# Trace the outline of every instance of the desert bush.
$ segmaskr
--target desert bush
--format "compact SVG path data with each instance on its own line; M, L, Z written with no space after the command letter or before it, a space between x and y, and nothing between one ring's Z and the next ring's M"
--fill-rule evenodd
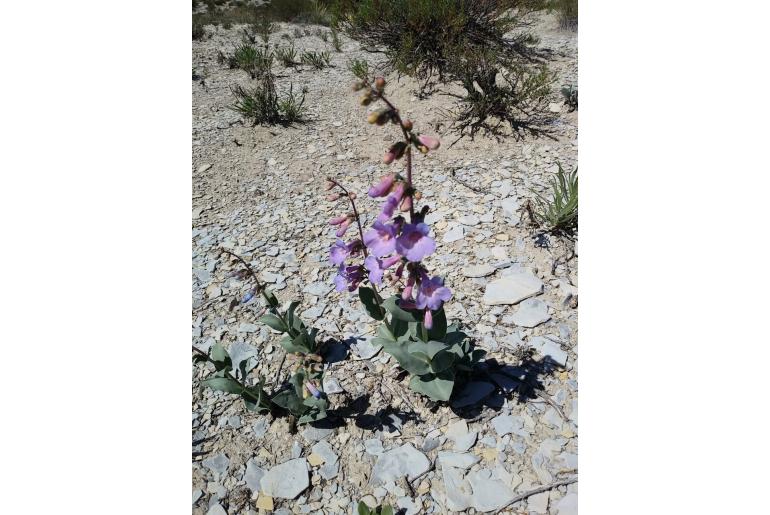
M328 42L329 36L328 32L324 30L318 29L317 29L314 34L318 37L324 42Z
M328 52L304 51L301 56L301 60L302 64L310 65L316 69L322 69L326 67L330 66L330 56Z
M353 59L348 62L347 67L355 77L362 81L366 80L370 74L370 69L368 61L364 59Z
M577 87L573 85L571 85L561 88L561 92L565 99L564 103L569 107L569 112L572 112L578 109L578 91Z
M577 168L566 174L559 164L556 176L550 179L550 190L547 196L533 191L535 195L535 209L530 211L530 215L539 226L550 232L568 234L577 229L578 221L578 181Z
M543 122L549 118L542 99L548 92L549 82L541 70L544 54L536 48L537 38L527 30L531 23L530 14L543 3L537 0L394 0L387 2L375 0L341 2L337 12L338 26L351 37L360 41L371 51L379 51L385 53L387 69L412 76L421 81L420 92L423 96L432 92L438 83L455 82L465 89L454 126L461 136L468 135L472 137L480 130L500 136L502 126L508 126L518 135L527 127L539 128L530 132L542 132Z
M548 9L558 13L560 25L562 29L576 30L578 25L578 0L549 0L548 4Z
M274 54L277 60L281 62L284 67L291 67L300 64L297 60L297 52L293 45L287 47L276 47L274 50Z
M392 507L386 504L384 505L380 505L374 508L371 508L364 502L361 500L357 506L357 515L393 515L394 512Z
M263 75L260 84L251 90L247 90L239 85L230 88L236 99L231 108L256 125L260 124L273 125L277 124L288 125L304 120L305 108L304 109L305 91L300 96L293 93L293 84L287 93L281 97L276 91L274 79L271 73Z
M342 48L341 40L339 39L339 35L337 30L333 27L332 26L331 33L332 45L336 52L341 52Z
M240 69L248 72L252 79L260 77L270 73L273 59L273 55L271 51L265 48L256 47L248 43L245 43L236 48L232 55L224 57L230 69ZM218 58L221 62L222 57Z

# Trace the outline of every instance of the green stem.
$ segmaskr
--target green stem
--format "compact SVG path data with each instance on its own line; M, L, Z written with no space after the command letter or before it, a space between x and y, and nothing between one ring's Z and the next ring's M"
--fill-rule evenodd
M266 301L269 310L283 322L284 326L289 327L289 325L283 314L276 308L272 306L269 298L266 293L263 285L259 281L256 274L249 264L241 257L227 249L221 248L221 251L237 259L244 266L251 277L256 284L258 290Z

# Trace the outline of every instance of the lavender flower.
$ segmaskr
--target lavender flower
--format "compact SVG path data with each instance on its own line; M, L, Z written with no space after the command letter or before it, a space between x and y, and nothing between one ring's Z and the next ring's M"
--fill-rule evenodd
M249 302L255 296L256 292L256 288L253 288L247 292L244 296L241 301L242 304L245 304Z
M367 257L364 263L365 268L369 271L369 280L374 284L381 284L384 271L400 261L402 259L398 254L384 259L379 259L373 256Z
M396 246L396 226L391 224L385 224L380 221L376 221L371 230L364 234L363 242L371 251L375 257L382 257L393 252Z
M342 291L346 289L351 292L356 290L359 284L364 277L363 267L359 265L357 266L346 266L343 264L338 267L338 274L335 276L334 281L336 287L336 291Z
M338 266L343 264L345 260L350 254L353 249L353 243L349 244L345 244L342 240L338 239L334 245L330 249L330 262L334 265Z
M393 215L403 195L405 188L404 183L398 183L386 200L384 204L381 213L376 220L383 223L388 221Z
M320 399L321 397L321 393L310 381L306 381L305 385L307 389L316 399Z
M337 237L343 237L346 232L352 223L352 219L346 218L340 225L338 229L335 233Z
M421 223L416 224L405 224L400 236L396 239L395 246L395 250L412 262L418 262L432 253L435 249L435 241L427 235L430 230L427 224Z
M415 299L415 303L418 309L440 310L443 303L451 299L452 295L451 290L443 285L443 280L439 277L434 276L433 278L429 279L426 277L421 280Z
M395 174L391 174L381 178L380 182L376 185L372 186L369 190L368 195L373 198L380 197L387 195L391 188L395 179Z

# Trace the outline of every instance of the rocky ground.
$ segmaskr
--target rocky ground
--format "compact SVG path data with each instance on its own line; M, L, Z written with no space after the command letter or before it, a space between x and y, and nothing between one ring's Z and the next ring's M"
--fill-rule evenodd
M443 147L415 160L415 181L431 211L429 218L438 247L424 263L447 281L455 295L445 309L497 363L543 387L539 394L497 374L470 384L453 405L437 405L411 391L393 359L369 342L375 327L351 295L334 291L327 253L335 237L325 222L344 208L323 199L323 178L332 175L359 194L361 210L372 220L378 205L363 194L386 169L379 158L397 134L394 127L369 126L351 88L347 60L364 57L376 64L378 58L342 36L343 50L338 54L316 32L320 27L283 24L270 41L331 52L333 67L322 70L276 68L279 89L306 87L311 122L293 127L252 127L231 110L231 84L253 85L246 73L217 63L217 51L230 52L240 40L238 29L207 28L207 38L193 42L193 70L204 78L193 82L192 341L204 351L219 340L234 354L254 357L255 371L272 385L287 379L288 365L279 370L284 353L275 334L255 321L261 312L259 301L228 311L231 298L243 296L245 284L227 276L234 268L217 252L222 246L246 258L284 303L301 299L302 318L331 342L326 388L332 407L346 415L323 427L301 426L293 433L286 418L254 415L235 396L200 388L200 381L212 373L209 364L192 366L193 513L351 513L362 498L371 506L387 501L407 513L577 513L577 482L553 488L513 503L515 497L538 487L577 477L577 259L572 242L559 237L538 238L522 208L532 189L542 189L559 162L568 170L577 163L577 113L562 108L557 86L577 83L577 34L558 30L555 19L543 15L536 27L542 46L553 51L549 67L559 75L551 107L556 114L551 139L463 139L452 146L445 112L454 99L438 94L421 101L414 96L415 82L388 76L389 98L425 132L440 135Z

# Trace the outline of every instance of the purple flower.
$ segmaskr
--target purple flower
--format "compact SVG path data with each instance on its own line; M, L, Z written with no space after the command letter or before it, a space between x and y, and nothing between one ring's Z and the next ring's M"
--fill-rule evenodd
M345 219L340 225L337 231L336 232L336 236L338 237L342 237L350 226L352 222L353 221L349 219Z
M241 303L244 304L248 303L254 296L256 292L256 288L253 288L247 292L243 298L242 297Z
M390 190L393 184L395 177L394 173L381 178L380 182L369 189L368 194L372 198L385 196Z
M439 310L444 302L448 301L452 296L451 290L443 285L443 280L439 277L434 276L430 279L425 278L421 281L416 295L415 302L418 309Z
M338 269L338 274L335 276L334 281L337 291L342 291L346 289L351 292L355 290L364 277L363 267L359 265L345 267L345 265L340 265Z
M367 257L364 263L365 268L369 271L369 280L375 284L381 284L384 271L400 261L402 257L396 255L383 259L379 259L373 256Z
M375 257L382 257L393 252L396 245L396 227L393 225L387 225L377 220L373 225L371 230L364 234L363 242L371 251Z
M432 253L435 249L435 241L427 235L430 230L427 224L421 223L416 224L405 224L401 234L396 240L395 249L398 253L406 257L409 262L418 262Z
M331 264L338 266L343 264L345 260L351 252L352 248L352 243L351 245L345 244L342 240L338 239L334 245L330 249L330 260Z
M307 381L306 381L305 385L307 389L316 399L320 399L321 397L321 393L311 382Z

